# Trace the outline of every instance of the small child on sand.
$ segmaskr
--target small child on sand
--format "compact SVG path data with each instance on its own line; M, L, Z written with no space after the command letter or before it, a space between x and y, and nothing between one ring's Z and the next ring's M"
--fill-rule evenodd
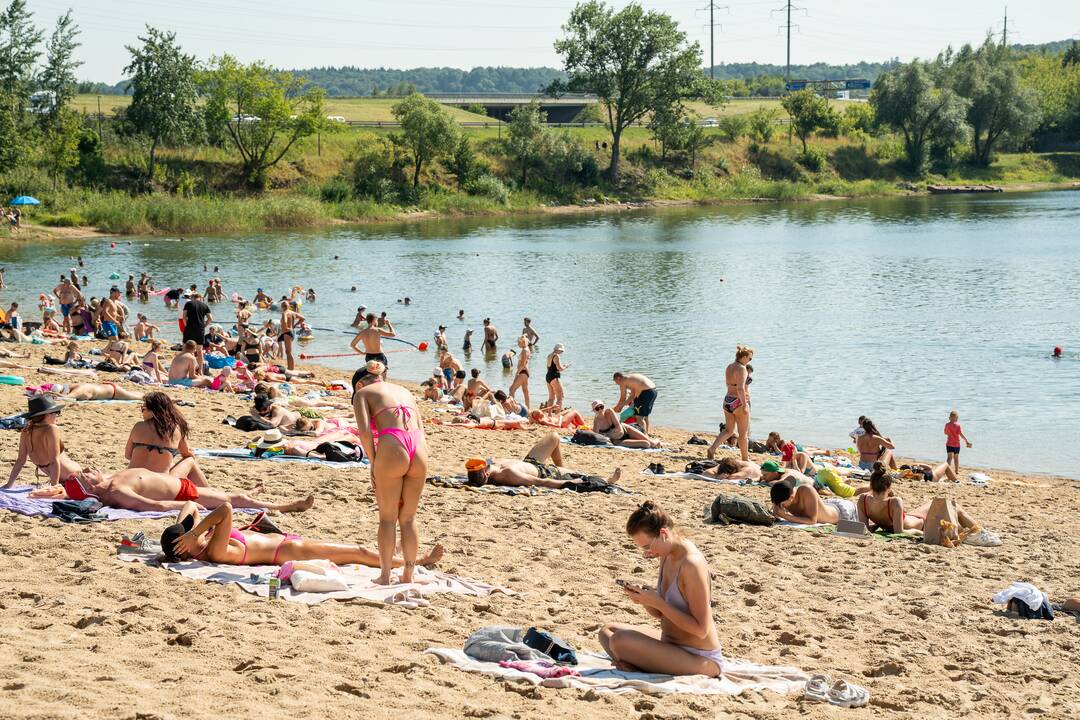
M957 411L954 410L949 413L949 422L944 425L944 433L947 439L946 444L947 458L946 462L952 465L955 472L959 474L959 463L960 443L962 438L968 448L972 448L972 444L963 433L962 428L958 421L959 417Z

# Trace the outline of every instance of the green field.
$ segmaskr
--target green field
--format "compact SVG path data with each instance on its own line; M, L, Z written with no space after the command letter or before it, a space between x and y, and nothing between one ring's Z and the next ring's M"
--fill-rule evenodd
M700 101L693 101L684 104L690 112L701 118L715 118L749 114L761 108L773 109L782 115L786 115L782 107L780 98L744 98L729 99L722 107L712 106ZM844 100L829 100L830 105L842 112L845 106L858 101Z
M349 121L393 122L392 107L401 98L350 98L328 97L325 102L326 116L340 116ZM113 114L129 105L131 101L130 95L100 95L100 110L106 114ZM97 113L99 95L89 94L80 94L75 97L71 104L76 111L83 113ZM469 112L459 108L447 106L447 111L459 122L473 122L492 121L491 118Z

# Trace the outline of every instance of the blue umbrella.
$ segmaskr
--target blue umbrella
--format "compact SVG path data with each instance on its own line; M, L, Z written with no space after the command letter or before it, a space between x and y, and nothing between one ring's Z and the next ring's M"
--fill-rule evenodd
M33 197L29 196L18 196L10 201L8 205L40 205L40 201Z

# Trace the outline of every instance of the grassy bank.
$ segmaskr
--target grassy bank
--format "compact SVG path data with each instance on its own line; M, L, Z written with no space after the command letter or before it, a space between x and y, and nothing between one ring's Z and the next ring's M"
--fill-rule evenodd
M918 179L906 175L897 163L901 151L895 138L815 138L810 145L818 164L810 169L798 143L781 136L768 143L725 141L711 128L713 141L695 159L662 157L646 128L632 128L625 133L620 183L613 185L601 178L589 184L547 182L538 170L526 190L515 186L519 172L504 151L505 130L494 128L468 128L466 132L488 172L502 179L507 187L502 192L469 194L459 189L452 174L438 161L426 167L421 189L404 200L397 194L378 200L351 198L349 174L356 145L392 131L344 128L299 142L270 175L270 190L253 196L238 190L237 161L227 148L204 147L161 151L152 193L146 193L146 149L121 139L105 138L106 190L65 186L37 173L2 178L6 193L36 195L44 204L26 214L29 224L58 228L82 228L116 234L190 234L204 232L239 232L418 218L540 212L577 205L595 208L625 203L715 203L752 200L796 201L828 197L852 198L897 195L920 191L927 184L991 183L1019 188L1067 186L1080 180L1080 153L1002 154L988 169L958 163L947 172ZM562 129L581 145L586 158L602 169L608 163L607 132L601 127ZM344 185L345 193L326 193L327 186Z

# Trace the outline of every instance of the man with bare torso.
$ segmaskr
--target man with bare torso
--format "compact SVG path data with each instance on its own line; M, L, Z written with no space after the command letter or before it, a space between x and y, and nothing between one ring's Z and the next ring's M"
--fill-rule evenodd
M114 285L110 290L108 297L102 300L99 310L99 317L102 336L106 338L118 338L123 321L122 312L119 305L120 289Z
M351 348L359 354L359 344L364 344L365 363L377 359L388 371L389 361L382 348L382 339L396 337L396 332L389 320L385 320L385 327L381 327L376 324L376 317L373 312L366 315L367 326L359 332L350 344Z
M490 318L483 319L483 328L484 334L483 349L485 353L496 353L496 344L499 337L497 329L491 322Z
M53 289L53 293L57 298L63 318L63 328L65 332L71 332L72 328L70 317L71 311L77 301L83 300L83 295L72 283L70 279L66 277L62 277L61 283Z
M557 489L574 489L580 485L596 485L605 486L614 484L621 478L621 470L617 468L607 480L564 468L560 447L560 436L553 432L546 435L530 449L523 460L497 459L486 461L469 461L466 466L469 485L533 486Z
M644 433L649 434L649 420L657 395L656 385L645 375L638 373L632 373L614 372L613 379L620 389L619 401L613 409L617 413L626 406L632 406L635 414L640 420Z
M211 378L200 375L201 365L197 358L198 345L193 341L189 340L184 343L182 351L173 358L169 368L168 384L186 387L209 387L212 382Z
M279 503L268 503L254 497L262 490L261 486L254 488L251 494L233 493L214 487L197 487L190 480L140 468L127 468L107 477L97 469L88 468L65 479L62 483L63 495L72 500L95 498L105 506L140 511L161 511L178 510L188 501L195 502L207 509L213 509L227 502L237 508L250 508L288 512L302 512L313 506L314 498L311 494L305 499ZM40 492L44 495L55 495L58 489L54 486Z

